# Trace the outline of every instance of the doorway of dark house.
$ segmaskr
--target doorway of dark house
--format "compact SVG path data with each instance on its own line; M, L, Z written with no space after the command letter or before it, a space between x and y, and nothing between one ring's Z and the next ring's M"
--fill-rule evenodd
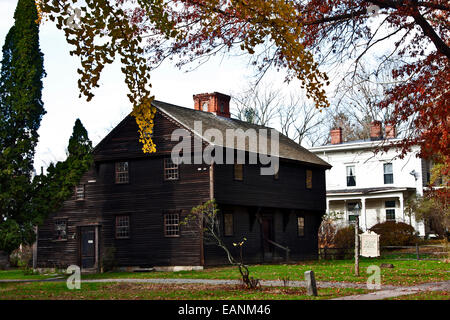
M96 263L96 246L95 231L95 227L81 227L80 230L81 239L80 240L80 247L81 269L91 269L95 267Z
M273 255L273 245L269 242L274 240L273 239L273 221L272 217L263 217L262 219L262 223L263 243L264 261L272 261Z

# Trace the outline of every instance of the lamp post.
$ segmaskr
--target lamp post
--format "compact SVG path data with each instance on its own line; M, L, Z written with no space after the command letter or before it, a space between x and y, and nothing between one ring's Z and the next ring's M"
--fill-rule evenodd
M359 276L359 221L360 207L358 202L354 207L356 219L355 220L355 276Z

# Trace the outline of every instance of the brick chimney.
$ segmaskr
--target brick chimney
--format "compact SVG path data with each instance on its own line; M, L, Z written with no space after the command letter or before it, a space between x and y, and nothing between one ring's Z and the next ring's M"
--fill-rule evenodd
M396 129L395 125L392 125L388 124L386 125L385 126L385 138L388 139L392 139L396 138Z
M370 139L373 140L377 140L382 139L383 135L382 134L382 123L379 121L372 121L370 127Z
M342 129L340 126L339 128L330 130L331 142L331 144L340 144L343 142L342 139Z
M229 104L231 97L221 93L215 92L213 93L206 93L193 95L194 102L194 106L195 110L199 110L213 113L219 116L230 118Z

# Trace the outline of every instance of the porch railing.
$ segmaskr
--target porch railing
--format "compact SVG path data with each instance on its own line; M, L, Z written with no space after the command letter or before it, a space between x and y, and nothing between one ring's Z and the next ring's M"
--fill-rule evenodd
M279 248L285 251L286 257L286 261L289 261L290 259L290 249L287 247L285 247L271 240L267 239L266 240L266 241L274 246Z

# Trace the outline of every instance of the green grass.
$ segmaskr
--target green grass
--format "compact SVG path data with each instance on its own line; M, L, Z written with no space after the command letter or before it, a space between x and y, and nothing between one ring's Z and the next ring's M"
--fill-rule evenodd
M53 274L25 274L27 273L20 269L13 269L11 270L0 270L0 280L39 280L57 277L59 275Z
M65 282L41 282L39 283L22 283L18 284L8 283L0 283L0 299L5 300L76 300L80 299L87 300L91 300L106 299L111 300L115 299L138 300L142 299L149 300L194 300L198 299L207 300L251 300L255 299L262 300L271 300L280 299L284 300L299 299L303 300L330 299L342 296L367 293L370 291L363 289L345 289L327 288L319 289L317 298L306 295L306 289L302 288L267 287L259 288L254 290L244 289L239 286L233 286L219 285L215 286L194 284L184 285L141 284L119 283L81 283L81 290L71 290L67 289Z
M304 279L304 272L308 270L313 270L317 281L365 283L370 275L365 272L370 265L379 265L382 263L392 263L395 267L392 269L381 268L381 278L382 284L401 285L412 285L422 283L450 280L450 267L448 262L438 261L382 259L370 259L362 258L360 261L360 276L356 277L353 272L354 260L327 260L304 262L298 264L280 265L250 265L251 276L258 279L273 280L288 278L292 281ZM83 279L140 278L181 278L204 279L240 279L239 271L234 267L218 267L216 268L210 268L200 271L158 272L148 272L144 273L134 272L117 272L89 275L84 275Z
M408 295L391 298L388 300L450 300L450 292L446 291L425 291L419 293Z

